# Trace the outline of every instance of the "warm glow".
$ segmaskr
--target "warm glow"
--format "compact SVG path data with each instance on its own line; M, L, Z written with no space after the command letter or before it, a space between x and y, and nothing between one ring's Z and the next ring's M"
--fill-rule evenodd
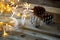
M19 16L17 17L21 17L23 15L19 13L15 15Z
M30 15L28 14L24 14L23 17L25 18L29 18Z
M15 0L10 0L10 3L15 4Z
M20 0L17 1L19 2Z
M5 5L4 2L0 2L0 12L2 13L5 9L4 10Z
M12 12L13 8L8 5L6 7L6 12Z
M9 13L7 12L12 12L12 8L13 9L8 3L7 4L4 0L0 2L0 11L1 13L5 12ZM4 1L4 2L3 3L3 1Z
M0 22L0 26L4 25L3 24L3 22Z
M19 23L21 22L17 21L18 20L14 17L18 17L19 19L19 16L21 20L22 19L21 21L24 26L25 20L30 18L30 14L28 13L31 11L27 10L30 8L31 4L25 3L23 6L22 3L20 7L19 5L21 4L18 4L20 1L21 0L1 0L0 3L0 14L1 12L0 17L1 15L0 20L0 29L3 33L3 35L1 36L5 37L9 36L8 33L6 33L10 31L13 30L11 31L15 30L16 27L17 29L18 23ZM23 10L20 9L21 7L22 9ZM16 2L18 1L18 3ZM21 10L21 11L20 12L20 10ZM7 13L8 13L8 14L7 15ZM7 31L7 32L6 32L6 31Z
M4 1L6 0L1 0Z
M13 27L15 26L14 23L14 21L11 21L7 24Z
M5 30L4 29L3 37L5 37L9 36L8 33L7 34Z
M10 21L9 23L14 23L14 21Z
M24 4L25 8L29 9L28 8L32 5L31 4L26 3Z
M26 18L28 16L24 14L23 17Z
M14 30L12 26L11 25L7 25L9 26L9 30Z

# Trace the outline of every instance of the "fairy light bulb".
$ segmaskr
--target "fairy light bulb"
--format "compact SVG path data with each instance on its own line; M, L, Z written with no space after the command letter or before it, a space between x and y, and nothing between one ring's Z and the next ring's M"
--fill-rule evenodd
M29 9L28 8L32 5L31 4L26 3L24 4L25 8Z
M8 5L7 4L6 11L8 12L12 12L13 8Z
M5 30L4 29L3 37L7 37L8 36L8 32L7 34Z

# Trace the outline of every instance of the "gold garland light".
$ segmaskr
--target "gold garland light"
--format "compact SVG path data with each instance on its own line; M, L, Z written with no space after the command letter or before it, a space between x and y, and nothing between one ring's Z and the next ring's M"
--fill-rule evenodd
M13 8L13 6L9 5L10 4L5 1L7 0L3 0L1 1L0 2L0 13L4 13L4 12L8 13L12 12ZM14 4L14 1L10 0L10 3L13 4Z

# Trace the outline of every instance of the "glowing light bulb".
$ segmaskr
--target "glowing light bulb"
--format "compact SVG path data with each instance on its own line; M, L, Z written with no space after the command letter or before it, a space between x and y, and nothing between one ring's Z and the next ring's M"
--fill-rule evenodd
M10 0L10 3L15 4L15 0Z
M5 37L9 36L8 33L7 34L5 30L4 29L3 37Z
M0 11L1 13L4 12L4 8L5 6L4 2L0 2Z
M28 8L32 5L31 4L26 3L24 4L25 8L29 9Z
M17 1L19 2L20 0Z
M17 17L21 17L23 15L19 13L15 15L19 16Z
M4 10L2 10L4 9L0 10L0 11L2 14Z
M28 14L24 14L23 17L27 19L28 18L31 16Z
M9 12L13 11L11 10L13 9L9 7L6 11Z
M13 8L11 7L9 6L11 5L7 5L6 8L5 12L10 13L8 12L12 12Z
M5 12L8 13L12 12L13 8L8 4L5 2L7 0L3 0L1 1L0 2L0 11L1 13Z
M3 22L0 22L0 26L4 25L3 24Z
M26 18L28 16L24 14L23 17Z

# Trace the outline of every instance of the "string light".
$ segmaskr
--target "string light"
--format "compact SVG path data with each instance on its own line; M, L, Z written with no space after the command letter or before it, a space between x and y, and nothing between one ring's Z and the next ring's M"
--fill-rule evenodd
M15 0L7 0L10 2L6 2L6 0L2 0L1 2L0 0L0 13L4 14L2 13L8 14L6 13L10 14L11 11L12 13L13 14L9 17L5 16L2 16L7 18L2 18L2 20L1 18L2 22L0 22L0 26L2 26L4 31L3 30L4 34L3 32L3 37L9 36L7 32L6 33L6 28L11 30L15 28L12 27L16 27L18 24L18 22L16 18L14 18L14 14L15 16L20 17L21 17L22 21L22 24L24 24L25 20L26 19L31 16L29 14L28 12L27 14L27 9L30 9L28 8L32 5L31 4L25 3L24 6L26 8L25 12L23 9L24 12L20 13L21 12L17 13L16 12L16 11L19 5L13 6L17 3L16 2ZM17 1L19 2L20 0ZM17 12L18 12L18 11L17 10ZM16 14L17 15L15 15L15 14ZM10 21L10 19L11 19L11 20ZM10 28L9 29L9 27L10 27Z
M13 8L13 6L10 6L9 3L5 2L5 0L1 0L3 1L0 1L0 12L2 13L6 12L7 13L12 12ZM14 4L14 0L10 0L10 3Z

